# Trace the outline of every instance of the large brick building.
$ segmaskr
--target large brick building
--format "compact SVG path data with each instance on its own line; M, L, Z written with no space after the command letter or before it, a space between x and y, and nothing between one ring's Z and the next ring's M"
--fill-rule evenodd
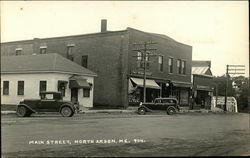
M106 31L106 22L104 19L101 26L101 32L97 33L70 36L46 38L41 39L35 38L31 40L18 41L1 43L1 56L10 55L36 54L51 53L57 53L97 73L95 80L94 106L100 105L113 106L124 106L142 101L143 89L141 84L142 82L142 70L140 62L136 58L140 59L139 53L134 51L134 43L152 41L157 43L153 46L158 49L155 52L161 56L149 57L148 60L150 61L147 72L147 80L146 84L147 88L147 101L151 101L155 97L159 97L176 96L180 101L181 105L188 105L191 91L191 73L192 51L192 47L188 45L180 43L164 35L145 32L131 28L119 31Z

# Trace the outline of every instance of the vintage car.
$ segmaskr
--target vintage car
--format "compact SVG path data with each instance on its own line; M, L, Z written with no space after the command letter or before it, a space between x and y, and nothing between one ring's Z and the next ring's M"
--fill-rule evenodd
M25 99L21 101L20 102L17 106L16 112L17 116L23 117L27 117L31 115L32 113L47 112L59 112L64 117L70 117L72 116L79 111L79 105L77 104L73 104L72 102L68 101L63 101L61 92L41 92L40 95L41 99Z
M142 115L146 114L146 112L152 112L158 110L162 110L167 111L165 112L169 115L175 114L178 110L179 112L179 108L178 101L176 98L157 98L153 101L155 102L149 103L140 103L139 107L138 108L138 113Z

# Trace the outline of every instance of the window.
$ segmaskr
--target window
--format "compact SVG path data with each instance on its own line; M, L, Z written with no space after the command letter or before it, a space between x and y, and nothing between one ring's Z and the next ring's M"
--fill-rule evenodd
M9 81L3 81L3 95L9 95Z
M24 95L24 81L18 81L18 86L17 95Z
M169 58L168 64L169 68L169 73L173 73L173 58Z
M47 81L40 81L39 92L46 91L47 89Z
M83 88L83 97L90 97L90 88Z
M137 67L139 68L143 68L142 57L142 53L141 52L137 52Z
M181 68L182 66L182 74L186 74L186 61L182 61Z
M46 49L48 48L44 47L40 47L40 54L46 54Z
M177 73L180 74L181 74L181 60L177 60Z
M65 92L67 85L67 81L58 81L58 91L61 92L63 97L65 96Z
M163 72L163 56L159 56L158 59L159 67L159 71L162 72Z
M68 45L67 48L67 57L68 59L73 61L74 59L73 54L73 50L74 46L72 45Z
M15 52L15 54L16 56L21 55L22 49L23 48L17 48Z
M42 94L41 97L42 100L54 100L54 98L53 94Z
M86 68L87 68L88 62L88 55L86 55L82 56L82 58L81 65Z

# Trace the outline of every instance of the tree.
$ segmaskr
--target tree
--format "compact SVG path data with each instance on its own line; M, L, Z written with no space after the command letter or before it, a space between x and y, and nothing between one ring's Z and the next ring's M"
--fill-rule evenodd
M216 89L217 87L218 96L225 96L226 80L226 76L216 76L218 77L214 77L213 82L215 83L213 83L215 88L214 89L214 95L216 95ZM227 95L230 96L235 96L235 90L234 90L232 85L233 81L231 78L228 82L228 86Z
M236 77L230 77L228 84L228 96L232 96L236 98L239 112L247 112L248 110L248 96L249 82L249 78L247 78L243 76L240 76ZM218 96L225 96L226 78L226 76L216 76L218 77L214 77L213 83L214 81L214 87L218 87L217 88ZM216 95L216 88L214 90L214 95Z

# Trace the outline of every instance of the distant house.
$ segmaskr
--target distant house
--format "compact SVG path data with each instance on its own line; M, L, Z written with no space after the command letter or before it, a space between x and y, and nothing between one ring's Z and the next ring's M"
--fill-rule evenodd
M193 96L195 100L195 105L197 106L193 108L210 108L211 106L211 98L213 95L213 78L211 70L211 61L192 61L192 73L193 91Z
M95 73L67 59L62 56L57 54L52 53L50 54L30 55L14 56L1 56L1 104L18 104L20 100L28 98L33 99L40 98L40 91L61 91L63 95L63 99L71 101L76 103L77 102L81 105L85 107L93 107L94 76L98 76Z

